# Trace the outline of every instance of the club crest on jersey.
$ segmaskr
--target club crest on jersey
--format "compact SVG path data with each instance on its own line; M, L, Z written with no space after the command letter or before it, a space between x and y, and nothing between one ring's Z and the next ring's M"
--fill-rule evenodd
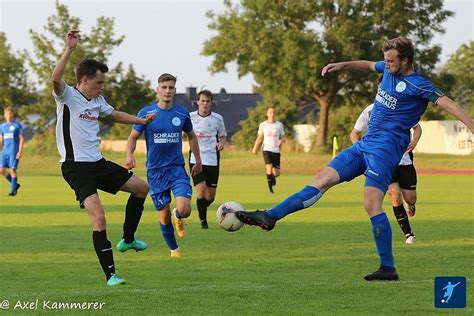
M10 132L11 131L14 131L15 129L15 125L14 127L13 125L9 127Z
M91 122L96 122L98 121L98 117L91 116L94 115L89 111L87 111L87 110L82 113L80 113L78 118L81 120L83 120Z
M181 122L180 118L176 117L173 117L172 120L172 124L177 127L178 126L180 126Z
M398 92L403 92L406 88L406 83L402 81L400 81L396 86L395 90Z

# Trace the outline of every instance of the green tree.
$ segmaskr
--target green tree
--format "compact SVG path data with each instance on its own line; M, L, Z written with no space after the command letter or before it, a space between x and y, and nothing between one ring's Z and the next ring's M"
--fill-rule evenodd
M226 65L231 62L237 62L239 77L251 73L259 87L266 95L279 94L284 96L298 104L305 99L316 100L320 107L319 131L315 145L321 149L326 143L329 113L330 108L338 94L346 94L356 91L373 90L376 76L358 72L339 72L330 74L324 79L319 75L323 66L331 62L360 59L375 60L382 59L381 45L385 39L400 36L407 36L413 39L417 47L417 58L421 70L429 72L437 60L440 50L438 46L428 46L435 32L443 32L441 25L452 13L443 9L441 0L425 1L411 0L407 1L389 0L358 1L332 0L242 0L235 5L229 0L224 0L225 10L219 14L208 12L209 28L218 33L204 43L202 54L214 57L210 69L213 73L226 71Z
M146 80L142 77L138 77L132 65L129 66L127 72L124 74L122 62L121 64L120 62L110 75L111 80L108 80L108 84L109 88L104 91L104 96L108 101L114 105L115 109L133 114L137 114L138 110L144 105L152 103L156 98L156 94L150 87L150 82ZM131 130L131 126L123 124L113 124L109 136L113 139L127 139Z
M56 1L56 14L49 17L43 31L37 32L30 29L30 33L34 47L34 54L29 59L30 66L37 75L40 84L45 87L38 103L30 108L30 112L38 113L42 117L37 122L38 128L43 129L51 119L55 117L55 106L51 99L52 89L50 82L50 77L55 64L57 63L65 48L65 36L69 29L80 29L80 19L69 14L68 8L64 5ZM68 83L73 85L76 81L73 67L85 58L93 58L106 63L112 52L115 47L121 44L124 38L123 36L116 38L114 31L114 18L99 17L90 34L81 31L80 35L81 41L71 57L64 75L64 80Z
M11 52L11 47L8 45L6 35L2 32L0 32L0 108L9 106L20 107L24 105L33 103L35 99L34 91L31 84L28 80L28 74L27 70L24 66L24 56L18 53L17 56Z

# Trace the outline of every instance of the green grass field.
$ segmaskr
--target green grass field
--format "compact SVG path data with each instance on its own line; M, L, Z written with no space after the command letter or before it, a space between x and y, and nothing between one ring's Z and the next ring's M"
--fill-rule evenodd
M236 200L249 209L270 207L311 180L311 175L284 174L278 181L275 195L267 194L264 174L224 173L221 177L217 199L210 209L210 230L201 230L195 211L188 223L186 237L178 240L183 253L183 258L171 258L159 231L157 215L148 197L145 212L136 235L149 243L149 249L143 252L114 253L118 274L127 280L127 285L107 288L92 245L88 216L76 206L73 193L58 174L58 165L46 159L25 163L21 181L22 187L17 197L8 197L7 182L0 178L0 305L7 299L11 306L0 313L20 314L18 309L12 310L17 302L40 301L34 314L47 314L52 311L43 309L42 302L105 302L100 312L104 314L141 315L204 315L267 314L288 315L303 314L414 315L444 313L472 315L474 311L473 267L474 233L474 177L470 175L419 175L419 199L416 216L410 221L418 239L416 245L405 245L403 235L395 221L387 198L385 208L391 221L394 239L393 248L400 281L367 283L362 277L377 268L379 263L371 233L371 227L362 205L363 177L330 190L315 206L285 218L271 233L247 226L234 233L225 232L215 224L214 210L223 201ZM433 296L435 276L465 276L468 280L467 309L440 310L434 309ZM127 195L121 193L114 197L102 192L101 198L106 208L108 223L108 236L114 246L120 238ZM90 314L92 311L62 310L57 314ZM42 165L42 168L30 169L31 165Z

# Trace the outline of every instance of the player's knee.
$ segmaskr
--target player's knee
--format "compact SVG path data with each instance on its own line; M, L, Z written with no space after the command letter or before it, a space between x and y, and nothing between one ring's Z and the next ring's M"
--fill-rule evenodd
M411 194L413 195L409 195L405 197L405 202L410 205L412 205L416 204L417 200L417 198L416 194Z
M147 183L144 181L140 181L137 187L136 191L134 195L140 198L146 198L147 195L149 191L149 187Z
M191 210L191 206L189 205L185 205L183 206L177 207L179 213L182 218L186 218L190 216Z
M366 199L364 202L364 207L369 215L370 216L371 216L380 212L381 210L381 206L376 201L368 200Z
M105 214L101 213L102 214L95 214L92 216L91 217L92 224L95 230L96 229L105 229L106 225L106 221Z

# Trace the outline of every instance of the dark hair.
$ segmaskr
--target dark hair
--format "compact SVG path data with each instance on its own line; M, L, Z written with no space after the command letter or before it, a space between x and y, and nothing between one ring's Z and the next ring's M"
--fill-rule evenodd
M158 78L158 82L159 84L165 81L174 81L175 83L177 82L177 78L174 76L168 73L162 73Z
M79 83L82 77L85 76L89 78L93 78L96 76L97 70L101 71L102 73L106 73L109 71L108 67L104 64L98 61L91 59L85 59L77 65L76 70L76 77L77 83Z
M411 40L407 38L403 37L400 37L391 39L385 41L382 48L383 52L385 52L391 49L395 49L398 53L398 57L401 59L406 57L408 60L409 64L413 64L414 54L414 46Z
M213 95L211 91L209 90L203 90L201 91L197 94L197 95L196 99L199 100L201 95L203 95L207 97L212 101L213 97Z

